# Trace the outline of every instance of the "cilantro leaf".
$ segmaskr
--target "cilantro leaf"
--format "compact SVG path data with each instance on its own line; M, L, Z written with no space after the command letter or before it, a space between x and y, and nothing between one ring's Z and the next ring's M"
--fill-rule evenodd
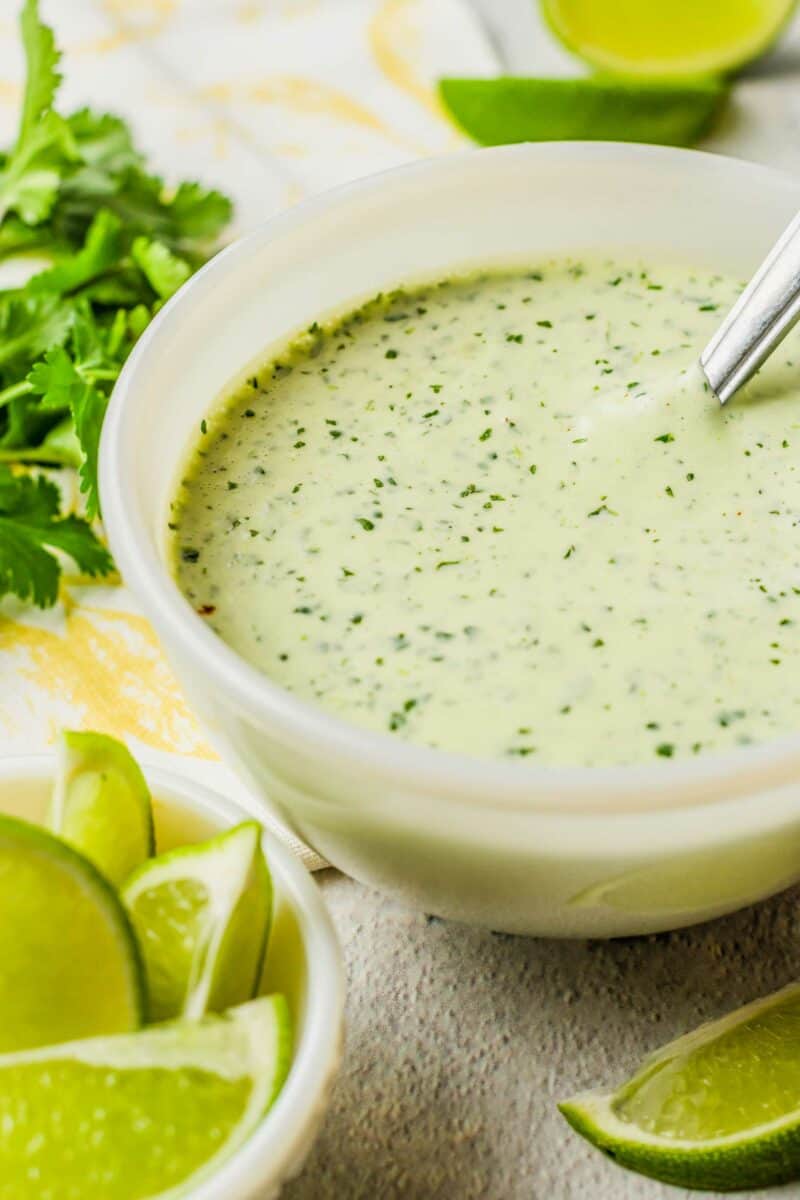
M79 469L81 492L86 495L86 514L91 518L100 515L99 479L98 472L100 437L103 422L110 398L94 386L88 385L74 398L71 409L75 432L83 454L83 460Z
M39 296L12 294L0 298L0 368L7 368L21 362L28 363L43 353L50 347L63 344L69 334L74 318L73 306L59 301L58 297L47 294Z
M39 18L38 0L24 0L21 22L27 73L16 143L5 153L0 152L0 259L35 249L51 261L19 289L0 291L0 596L8 590L42 605L55 602L61 550L85 569L110 570L110 559L84 519L58 513L57 493L43 481L25 482L2 464L52 464L78 467L88 519L100 513L97 466L101 429L113 384L138 337L162 305L207 257L232 212L228 198L193 181L169 189L158 175L149 172L127 124L119 117L84 108L65 117L53 107L59 83L59 54L52 31Z
M162 242L150 240L140 236L134 240L131 250L132 256L153 289L160 298L167 299L193 274L190 265L183 259L175 255Z
M5 516L12 512L22 518L48 519L58 514L60 506L60 498L57 486L43 476L34 478L26 475L17 475L4 466L0 471L0 512Z
M121 320L117 313L110 325L100 325L90 304L82 297L76 304L72 329L72 344L73 356L82 372L101 373L101 377L106 377L106 372L111 371L110 378L116 378L122 361L119 355L122 332L118 327Z
M0 441L0 450L11 452L9 461L19 461L20 455L28 448L38 443L46 437L55 420L61 415L43 411L40 406L30 404L25 396L14 396L5 407L5 424Z
M113 569L110 556L87 522L73 515L59 516L60 498L58 487L44 478L13 474L9 468L0 466L0 593L9 593L42 607L52 605L57 598L60 563L52 551L57 550L67 555L81 571L93 576L105 574Z
M178 187L168 207L177 241L196 239L211 241L218 237L232 218L232 204L229 198L217 191L205 189L198 182L184 182Z
M54 227L60 235L75 240L81 238L98 204L103 204L119 216L131 237L142 235L163 242L169 249L186 257L196 266L206 259L208 247L213 245L232 215L232 202L218 191L205 189L198 183L182 183L171 196L161 177L149 173L132 161L112 173L107 161L102 168L91 171L81 168L65 178L53 216Z
M77 252L63 258L52 267L38 273L29 280L25 291L33 295L48 293L60 296L73 291L101 275L119 260L122 250L121 221L107 209L100 209L89 227L84 244Z
M118 173L100 175L81 171L65 177L52 217L53 226L60 237L73 243L81 243L100 203L113 211L121 220L131 239L141 234L159 237L170 242L171 224L164 200L164 181L135 166L127 166Z
M133 142L130 130L121 118L108 113L98 114L84 107L67 117L68 126L77 148L81 164L63 185L71 192L89 194L99 197L117 190L119 178L126 170L140 168L143 161Z
M5 258L12 255L25 253L44 246L53 245L53 235L47 228L26 225L22 219L14 215L9 215L0 225L0 258Z
M20 21L27 68L24 94L17 142L0 174L0 218L10 211L17 211L26 223L35 225L46 218L54 204L64 163L74 156L74 145L67 123L52 110L52 103L61 78L57 68L60 56L55 44L53 31L39 19L37 0L26 0Z
M40 408L53 411L68 411L72 408L73 389L85 386L83 380L76 370L70 357L62 347L57 347L48 351L44 358L35 364L27 376L27 380L33 392L41 396Z
M61 79L58 69L60 54L56 46L53 31L39 19L37 0L26 0L21 14L20 23L27 67L26 82L20 121L18 145L33 131L38 121L50 110Z
M69 412L83 457L80 467L81 491L86 494L87 515L94 518L99 512L98 461L100 434L109 398L101 382L115 379L119 369L106 355L107 347L86 311L78 313L73 336L73 359L63 347L55 347L33 366L26 379L32 391L41 397L39 408L44 411Z
M41 441L34 439L37 444L5 447L0 441L0 462L49 466L65 466L79 469L83 461L83 453L77 438L71 416L67 415L55 425L51 427Z
M62 173L69 160L74 157L74 148L67 124L55 112L48 112L30 132L22 137L0 172L0 220L10 211L16 211L28 225L37 225L48 217L55 202Z
M37 411L62 413L68 411L71 415L75 435L83 455L80 467L81 491L86 494L87 516L93 517L99 514L98 456L101 429L109 398L109 390L117 376L130 345L137 335L138 322L133 330L130 322L142 320L140 310L118 310L109 326L98 326L89 304L84 300L75 305L69 349L59 346L52 348L29 371L26 382L31 391L40 397Z

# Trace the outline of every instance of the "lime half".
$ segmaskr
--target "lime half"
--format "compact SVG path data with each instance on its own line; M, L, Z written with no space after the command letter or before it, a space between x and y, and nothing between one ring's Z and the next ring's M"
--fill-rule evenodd
M131 916L144 956L148 984L149 1018L156 1021L176 1017L197 1018L209 1011L219 1011L252 998L259 983L270 920L271 906L271 883L261 847L261 828L256 822L246 822L208 841L177 849L147 862L136 871L122 889L122 897Z
M439 96L457 125L478 143L488 145L551 140L598 140L629 141L690 147L708 132L728 94L728 85L715 79L697 80L690 83L649 82L593 77L574 79L507 77L488 79L446 78L439 81Z
M87 860L46 832L24 822L5 817L0 818L0 911L5 915L0 927L0 1052L104 1034L124 1032L138 1028L143 1016L143 975L137 945L127 917L113 889Z
M99 733L65 731L61 738L59 767L50 812L50 829L93 862L113 884L118 885L154 851L153 823L149 791L139 766L125 746L114 738Z
M553 32L573 52L597 68L612 72L649 77L694 75L731 72L760 56L774 43L796 7L797 0L670 0L669 4L644 0L542 0L543 12Z
M632 1079L615 1092L582 1094L559 1106L572 1127L619 1164L649 1176L682 1187L726 1191L778 1185L800 1177L800 984L794 984L669 1044L648 1059Z
M291 1053L290 1020L283 996L270 996L201 1022L168 1024L131 1035L95 1039L0 1056L0 1200L42 1200L46 1197L81 1200L172 1200L218 1167L250 1135L275 1098L287 1074Z

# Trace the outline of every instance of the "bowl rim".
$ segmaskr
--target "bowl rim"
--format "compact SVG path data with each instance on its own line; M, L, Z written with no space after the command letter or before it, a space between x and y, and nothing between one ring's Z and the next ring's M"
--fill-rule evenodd
M262 835L273 878L278 881L281 893L295 914L306 957L307 974L305 1026L303 1036L294 1047L292 1065L280 1094L246 1141L217 1170L186 1191L186 1200L247 1200L257 1188L279 1184L289 1177L309 1146L318 1121L327 1104L342 1055L345 978L341 945L319 890L306 869L277 837L265 828ZM173 802L207 816L222 827L257 818L230 799L184 775L145 763L140 765L155 798ZM55 774L56 756L52 753L0 757L0 790L17 780L46 781Z
M573 141L523 144L474 149L419 160L373 174L317 194L268 219L221 251L197 272L164 307L136 344L116 383L103 427L100 450L100 484L104 518L111 547L124 578L163 638L168 654L174 644L185 661L198 662L216 690L236 708L289 737L293 745L311 743L331 761L348 762L404 788L441 793L457 804L480 805L491 795L493 810L552 811L555 804L560 814L597 812L596 795L617 797L613 808L645 810L715 802L712 791L728 798L767 773L773 783L800 776L800 732L745 747L683 759L605 767L552 765L484 759L401 741L385 733L364 729L288 692L241 658L207 627L180 591L158 553L134 501L136 464L128 432L135 424L138 372L149 355L156 355L189 310L215 288L218 279L231 274L266 246L357 197L376 196L399 185L467 167L480 158L488 171L495 159L538 159L545 163L638 162L644 170L657 161L682 173L717 174L730 190L745 176L800 202L800 183L787 173L748 161L701 151L633 143Z

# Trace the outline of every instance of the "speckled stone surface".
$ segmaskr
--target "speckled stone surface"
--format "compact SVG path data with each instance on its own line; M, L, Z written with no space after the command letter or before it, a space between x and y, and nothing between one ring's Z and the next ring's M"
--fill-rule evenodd
M692 1195L621 1171L573 1134L556 1110L556 1101L582 1088L620 1081L646 1053L675 1036L800 977L800 890L793 890L767 903L689 931L606 942L558 942L500 935L450 924L408 911L331 871L321 882L344 946L349 976L348 1029L345 1062L324 1128L303 1174L283 1192L286 1200L675 1200ZM800 1195L800 1187L758 1194L761 1198Z
M321 881L345 948L349 977L347 1056L323 1132L302 1175L284 1193L288 1200L661 1200L691 1196L615 1168L570 1131L554 1107L557 1100L585 1087L618 1082L650 1051L675 1036L800 977L800 890L691 931L611 942L556 942L512 937L464 928L412 913L331 871ZM778 54L739 85L731 113L712 143L713 148L800 171L800 30L796 26ZM545 73L570 70L569 61L541 35L530 0L475 0L511 70ZM800 1196L800 1185L767 1193L739 1193L754 1198Z

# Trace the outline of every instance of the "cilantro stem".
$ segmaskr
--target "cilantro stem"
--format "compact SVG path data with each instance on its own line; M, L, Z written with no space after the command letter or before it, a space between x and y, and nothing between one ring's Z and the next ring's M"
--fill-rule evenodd
M26 380L22 380L17 383L0 390L0 407L5 406L18 397L32 393L33 389L32 385Z
M109 332L106 351L109 357L113 359L117 357L119 353L127 332L128 322L127 314L123 309L119 309L115 317Z
M74 452L70 452L69 448L60 448L54 445L50 447L44 444L38 447L24 448L0 448L0 463L14 463L21 462L45 465L56 465L77 466Z
M30 334L27 330L26 332L15 337L4 341L0 347L0 366L4 366L18 356L27 352L29 348L30 338Z
M18 397L31 394L36 389L25 379L0 390L0 408L4 407ZM116 381L119 373L118 368L107 368L87 369L79 370L79 374L88 382ZM0 363L2 360L2 349L0 349Z

